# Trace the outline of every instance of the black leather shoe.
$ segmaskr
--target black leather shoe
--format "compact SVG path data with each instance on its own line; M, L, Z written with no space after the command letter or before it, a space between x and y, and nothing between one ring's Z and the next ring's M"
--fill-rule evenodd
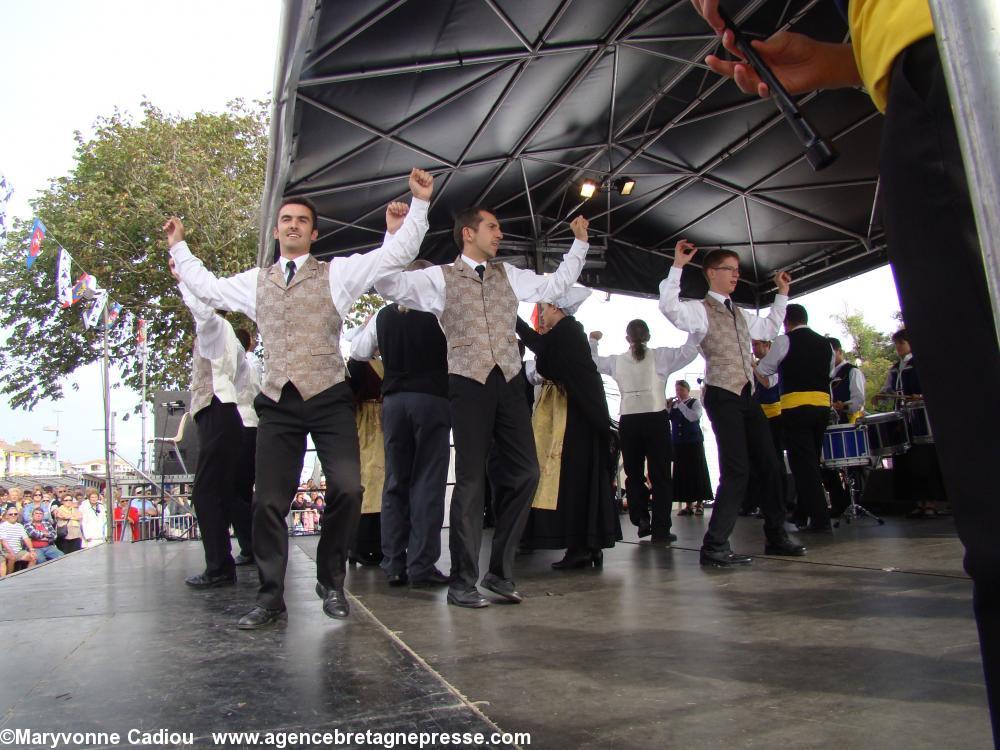
M769 541L765 543L764 554L768 555L787 556L804 556L806 553L806 547L795 542L788 538L773 542Z
M489 603L479 592L475 587L468 590L464 590L449 589L447 596L447 602L451 605L469 608L480 608L487 607Z
M492 592L513 603L521 603L523 599L522 595L517 591L513 582L490 573L489 573L481 580L481 585Z
M406 585L408 581L408 576L404 571L403 573L389 574L387 576L387 581L390 586L398 587Z
M651 542L661 544L669 544L678 540L677 535L669 532L654 532L651 537Z
M255 561L252 555L245 555L241 553L234 558L234 564L237 566L244 566L253 565Z
M447 585L450 583L450 577L445 575L434 567L429 574L418 579L411 580L410 583L411 588L423 588Z
M316 583L316 593L323 601L323 611L328 617L340 619L348 617L349 613L349 603L343 588L338 589L330 588L319 582Z
M742 565L748 565L752 563L752 558L748 556L736 554L730 551L721 552L709 550L702 548L700 552L700 564L704 566L721 567L732 567Z
M193 588L202 589L219 587L235 585L236 581L235 571L213 576L202 573L191 576L185 579L185 584Z
M638 538L642 538L652 535L652 530L651 525L647 524L641 524L636 528L638 528L637 533Z
M552 563L551 567L556 570L565 570L589 567L592 562L592 555L590 551L585 549L568 549L564 556L561 560Z
M285 609L267 609L258 605L240 619L237 624L237 629L258 629L276 623L280 623L287 622L287 613Z

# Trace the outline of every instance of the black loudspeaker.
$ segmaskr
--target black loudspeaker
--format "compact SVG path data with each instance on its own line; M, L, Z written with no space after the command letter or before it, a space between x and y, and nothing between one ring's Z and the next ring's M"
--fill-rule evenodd
M154 437L173 437L177 432L182 417L185 413L189 413L191 397L190 391L154 391ZM169 443L156 442L149 445L154 475L172 475L185 473ZM189 414L187 419L183 438L178 446L188 474L193 474L197 463L199 447L197 431L193 417Z

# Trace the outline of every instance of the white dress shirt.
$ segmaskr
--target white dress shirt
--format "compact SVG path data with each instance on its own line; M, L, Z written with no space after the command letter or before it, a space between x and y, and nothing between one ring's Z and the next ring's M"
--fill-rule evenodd
M522 302L536 302L557 297L574 284L582 270L590 244L575 239L555 273L543 275L505 263L501 263L516 298ZM428 268L398 273L383 278L375 284L376 291L385 298L414 309L431 313L440 318L444 310L446 299L445 279L440 265ZM486 265L462 255L463 260L473 269L478 265Z
M369 289L380 278L404 268L415 258L427 227L428 202L413 197L407 217L398 231L385 237L381 247L366 253L332 258L329 262L329 285L332 300L341 318L346 318L358 297ZM255 268L227 278L219 278L205 268L201 261L192 254L185 241L180 241L170 249L178 274L194 295L213 308L241 312L256 322L256 300L259 269ZM304 254L295 260L299 269L306 259ZM288 274L283 263L281 267L283 275Z
M262 379L260 363L256 356L248 352L244 352L241 348L243 364L237 371L235 382L237 397L237 408L244 426L248 428L257 427L259 420L252 402L260 392Z
M864 374L859 367L853 367L849 373L849 380L850 398L846 405L846 411L848 415L854 414L861 411L864 407L865 403L865 390L866 382ZM838 371L848 364L846 361L839 365L835 365L830 374L831 380L837 377Z
M678 409L681 414L690 422L699 422L703 414L703 407L699 399L693 399L693 405L689 407L684 401L678 401L674 403L674 408Z
M667 277L660 284L659 308L666 318L678 329L693 334L699 343L708 330L708 317L703 302L699 300L680 300L681 268L671 267ZM776 336L784 319L788 296L776 293L769 315L765 318L738 307L733 308L744 316L752 339L770 341ZM726 296L710 291L709 295L724 304Z
M790 349L790 341L787 335L780 335L772 342L769 352L757 365L757 372L768 379L768 387L773 387L778 383L779 377L777 373L780 365L787 355ZM831 347L830 371L836 367L836 356ZM809 328L805 324L790 329Z
M195 353L209 360L211 364L213 392L221 403L235 403L237 399L236 381L243 362L243 349L236 336L231 324L216 313L214 309L195 297L182 281L179 285L182 298L191 312L195 322L196 337L195 344Z
M693 361L699 352L694 335L689 335L685 344L680 347L660 347L648 349L646 354L652 356L655 371L657 378L656 393L641 393L631 391L629 385L623 382L623 375L619 373L619 364L625 356L631 362L635 362L630 352L612 356L602 356L598 354L599 341L589 337L592 358L601 374L612 376L618 385L621 396L620 407L620 414L642 413L650 410L649 405L665 402L664 393L670 375ZM636 405L631 405L628 401L634 401ZM653 409L659 411L663 409Z
M351 349L350 358L360 361L368 361L375 358L378 347L376 321L378 315L377 311L356 334L351 340Z

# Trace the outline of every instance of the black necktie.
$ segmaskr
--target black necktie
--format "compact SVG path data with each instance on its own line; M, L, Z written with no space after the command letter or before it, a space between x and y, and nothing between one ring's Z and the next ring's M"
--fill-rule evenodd
M296 263L292 260L288 260L286 267L286 286L290 285L295 275L297 267Z
M480 279L483 280L485 271L485 266L481 264L475 267L475 271L476 271Z
M729 298L727 298L724 302L726 308L730 312L735 320L735 311Z

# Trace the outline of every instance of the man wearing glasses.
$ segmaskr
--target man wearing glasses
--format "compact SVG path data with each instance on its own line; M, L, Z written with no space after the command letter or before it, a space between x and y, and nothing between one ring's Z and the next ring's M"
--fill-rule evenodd
M42 491L36 491L32 494L31 502L24 504L21 520L23 524L31 523L33 511L39 509L43 511L44 518L51 518L51 505L45 498Z
M784 528L785 510L781 500L779 466L772 444L766 417L752 397L753 359L751 339L770 340L777 334L784 318L791 278L785 271L777 273L774 280L778 291L768 317L763 318L734 306L730 297L739 281L739 256L734 251L718 249L705 254L702 265L710 290L704 300L680 300L680 285L683 267L691 261L697 249L692 243L681 239L676 245L673 266L660 287L660 311L679 329L695 335L706 362L705 389L703 401L717 439L721 476L716 500L701 550L701 565L720 567L751 564L752 557L733 553L729 540L747 490L752 462L763 488L761 503L766 541L765 555L803 556L806 549L789 538Z

